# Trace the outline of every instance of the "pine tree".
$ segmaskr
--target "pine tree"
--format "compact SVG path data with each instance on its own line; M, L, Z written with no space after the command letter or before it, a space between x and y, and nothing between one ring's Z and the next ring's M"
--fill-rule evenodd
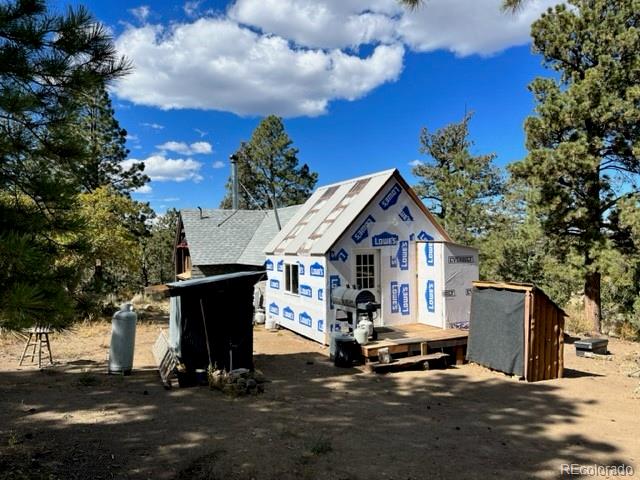
M84 7L71 8L64 14L49 13L43 0L19 0L0 2L0 328L18 329L38 322L63 327L72 319L74 305L71 295L78 273L65 267L62 260L83 250L87 246L78 240L77 232L82 229L82 222L77 213L77 188L73 169L69 166L84 160L84 149L73 121L77 112L76 97L82 92L88 92L125 73L128 68L127 62L117 56L111 37Z
M455 241L472 245L476 239L485 233L489 226L493 204L502 191L502 180L500 172L493 164L496 154L474 155L470 151L474 144L469 138L469 123L473 114L466 114L461 122L448 125L431 134L425 127L420 134L421 153L429 155L429 160L414 167L413 174L421 179L414 188L417 193L442 221L445 229Z
M134 164L127 169L123 169L121 162L125 160L129 152L126 146L127 131L121 128L115 116L109 96L104 85L100 85L88 93L81 92L77 100L78 106L77 121L78 135L86 149L84 160L76 165L76 172L79 183L85 191L92 191L100 187L110 185L118 191L127 194L132 190L141 187L149 181L148 177L143 174L144 163L140 162Z
M513 166L512 171L538 192L534 207L546 235L556 240L556 245L566 251L580 256L583 275L585 314L597 332L601 330L601 282L603 271L611 256L629 244L629 231L620 224L618 212L624 200L639 199L638 176L640 172L640 21L640 11L637 0L571 0L550 10L532 25L533 49L542 56L545 65L557 74L551 78L537 78L529 86L536 100L535 115L528 118L525 125L528 153L525 160Z
M267 209L272 207L275 200L277 208L303 203L311 194L317 182L317 173L311 171L306 163L299 167L297 155L299 150L292 146L293 142L286 132L281 117L270 115L262 120L254 131L250 140L242 143L236 154L238 165L238 177L241 184L239 188L240 208L256 209L260 208ZM221 208L230 208L232 204L231 193L231 182L226 185L227 194L220 204Z

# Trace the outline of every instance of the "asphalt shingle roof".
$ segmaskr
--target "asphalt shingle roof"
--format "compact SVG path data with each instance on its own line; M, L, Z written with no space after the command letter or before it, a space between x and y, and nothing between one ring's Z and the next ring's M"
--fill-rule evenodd
M201 219L199 209L184 209L180 212L193 265L206 265L239 264L262 266L265 260L264 248L278 232L273 211L247 210L239 210L203 209ZM282 227L284 227L301 206L293 206L279 209L278 211Z

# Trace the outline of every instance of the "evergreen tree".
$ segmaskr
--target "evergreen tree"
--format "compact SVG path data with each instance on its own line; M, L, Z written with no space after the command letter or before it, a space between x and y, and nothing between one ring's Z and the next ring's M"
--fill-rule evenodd
M473 244L475 239L484 234L489 226L494 202L502 191L502 180L500 171L492 164L496 154L473 155L470 151L474 144L469 138L469 123L473 114L467 114L461 122L448 125L431 134L425 127L420 134L421 151L431 158L426 162L414 167L413 174L421 179L414 188L417 193L442 221L445 229L455 241L467 244Z
M76 172L79 183L85 191L92 191L100 187L110 185L120 192L127 194L132 190L141 187L150 180L143 172L145 163L139 162L134 164L127 169L123 169L121 162L125 160L129 152L126 146L127 131L121 127L115 117L109 96L104 85L100 85L88 93L81 92L77 100L78 106L77 123L78 135L86 149L84 160L76 165Z
M77 279L77 273L65 267L62 260L86 248L76 234L83 226L77 212L75 175L69 166L84 160L84 149L73 121L77 112L76 98L82 92L88 92L126 72L129 65L118 57L109 34L83 7L71 8L64 14L49 13L43 0L18 0L0 2L0 269L0 328L18 329L38 322L62 327L71 320L74 306L71 296L72 285Z
M286 132L281 117L270 115L262 120L254 131L250 140L242 143L236 154L238 165L239 193L239 207L251 209L268 209L273 206L272 201L276 202L278 208L303 203L311 194L317 182L317 173L311 171L307 164L298 165L297 150ZM222 208L231 208L232 202L231 194L232 186L230 180L226 186L227 193L220 206Z
M638 199L638 176L640 168L640 10L636 0L572 0L551 9L532 25L533 51L542 55L545 65L558 73L554 78L536 78L530 86L536 101L535 115L528 118L525 125L528 153L525 160L513 166L513 173L526 181L537 193L533 207L542 224L545 234L555 241L559 255L579 255L584 282L585 315L591 322L595 331L601 330L601 285L602 275L612 255L622 252L634 240L629 237L629 229L620 224L618 213L624 200Z
M145 238L142 243L143 251L143 264L142 268L143 278L144 285L163 283L169 282L175 280L175 270L173 258L173 253L175 245L177 224L179 214L176 209L170 209L164 215L159 215L151 227L150 236Z

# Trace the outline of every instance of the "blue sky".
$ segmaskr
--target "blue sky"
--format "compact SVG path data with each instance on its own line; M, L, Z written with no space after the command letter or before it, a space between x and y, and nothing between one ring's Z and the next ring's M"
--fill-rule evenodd
M461 119L466 109L476 112L470 128L477 153L496 152L500 166L524 156L523 122L534 106L526 85L537 75L550 75L530 51L529 25L554 0L532 0L514 17L499 12L500 0L431 0L418 12L406 12L393 0L257 0L162 2L92 0L81 2L113 32L118 50L132 60L135 72L113 87L112 96L117 118L129 134L130 158L145 161L152 180L146 191L135 193L137 199L149 201L156 211L197 206L216 208L224 193L224 184L229 174L228 157L247 138L263 116L272 112L284 116L286 128L300 152L298 158L319 173L319 185L397 166L412 183L410 162L422 158L418 151L418 135L423 125L432 130ZM56 0L54 4L60 9L71 2Z

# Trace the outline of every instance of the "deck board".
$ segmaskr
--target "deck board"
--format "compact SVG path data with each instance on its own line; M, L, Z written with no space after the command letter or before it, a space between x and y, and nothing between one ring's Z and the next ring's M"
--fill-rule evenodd
M367 359L371 357L377 357L377 351L381 348L389 348L390 354L405 353L409 354L414 350L420 350L420 344L427 343L427 349L430 345L433 347L462 346L466 345L468 336L467 330L451 329L442 329L423 324L415 324L411 324L386 326L392 330L388 332L379 333L377 340L361 346L363 355Z

